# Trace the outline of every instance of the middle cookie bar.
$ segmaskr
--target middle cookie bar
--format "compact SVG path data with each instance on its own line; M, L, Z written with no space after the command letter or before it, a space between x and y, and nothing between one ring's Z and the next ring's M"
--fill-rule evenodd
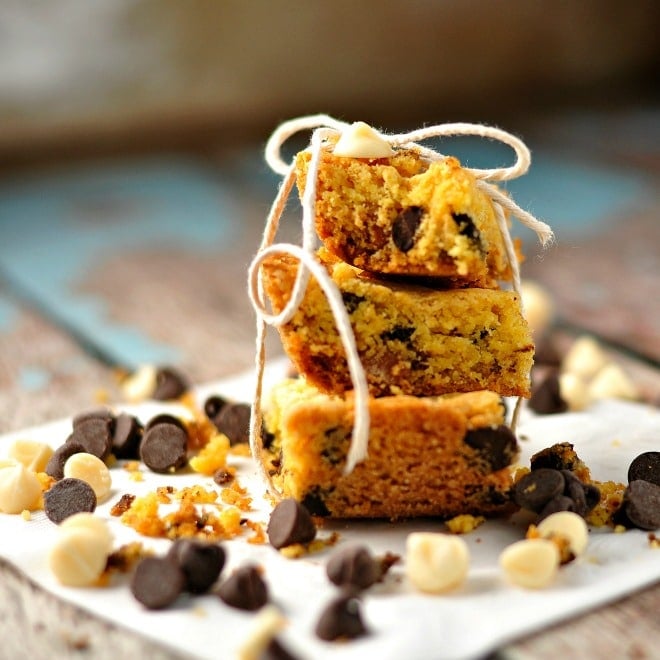
M433 396L450 393L490 390L504 396L529 396L534 347L530 331L521 311L519 298L514 292L491 289L461 289L439 290L406 283L379 280L343 262L335 261L322 249L318 254L341 293L355 336L357 348L372 397L402 394L416 396ZM321 288L315 280L310 279L303 301L290 322L278 328L284 349L296 368L312 384L323 392L341 394L352 388L345 354L330 307ZM264 288L275 312L279 313L289 299L298 268L297 260L283 254L267 259L263 264Z

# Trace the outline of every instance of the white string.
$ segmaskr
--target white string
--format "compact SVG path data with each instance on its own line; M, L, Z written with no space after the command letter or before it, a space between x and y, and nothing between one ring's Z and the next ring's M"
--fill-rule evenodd
M339 135L350 125L324 114L318 114L298 118L283 123L274 131L266 145L265 158L272 170L286 177L269 214L260 249L249 268L249 295L257 316L256 388L250 432L250 443L255 456L259 451L257 436L260 432L261 418L260 403L265 355L264 345L265 325L279 326L289 322L300 306L311 274L315 277L330 305L345 352L354 392L355 417L353 431L345 468L346 475L367 456L369 427L368 388L365 372L357 352L355 337L339 289L314 254L317 242L314 226L317 176L324 144L330 137ZM520 275L518 262L505 213L505 208L524 225L533 230L544 247L553 240L553 232L549 226L518 206L490 181L506 181L519 177L528 171L531 161L529 149L520 139L498 128L470 123L452 123L427 127L401 134L379 136L393 146L411 149L429 161L442 160L445 156L417 142L432 138L471 135L499 141L512 148L517 159L512 166L486 169L464 168L475 176L479 188L491 199L511 270L513 288L520 298ZM281 147L296 132L313 129L309 149L311 153L302 200L302 246L273 243L279 221L295 178L295 161L286 164L281 155ZM298 259L299 265L291 295L278 314L267 312L259 271L266 257L285 253Z

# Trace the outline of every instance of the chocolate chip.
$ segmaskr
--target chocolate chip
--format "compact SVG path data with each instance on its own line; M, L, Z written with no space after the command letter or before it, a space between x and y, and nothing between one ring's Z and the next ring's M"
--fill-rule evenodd
M66 442L56 449L46 465L45 472L55 479L60 480L64 478L64 466L69 457L76 453L86 452L85 448L78 442L72 440L70 435Z
M239 609L251 611L261 608L268 600L268 589L257 567L251 565L247 565L238 569L221 584L218 590L218 595L226 604Z
M270 544L277 549L298 543L307 543L313 540L316 534L316 528L310 514L306 508L294 499L290 498L283 500L276 505L271 514L267 529Z
M341 295L346 309L349 314L353 313L356 310L360 303L364 302L366 299L365 297L351 292L346 291L342 291Z
M558 470L564 469L573 471L579 466L581 462L574 450L573 445L567 442L555 444L538 452L531 457L530 462L531 471L541 468L548 468Z
M179 398L189 389L190 385L186 377L173 367L160 367L156 373L156 383L152 398L156 400L165 401Z
M206 415L212 422L215 418L221 411L227 403L226 399L218 395L212 395L205 400L203 408Z
M502 469L508 466L516 455L518 450L517 440L515 436L509 428L503 425L492 427L487 427L468 431L464 439L466 444L476 450L492 469L494 471Z
M112 424L115 419L114 413L106 408L99 408L90 410L78 414L72 419L72 425L74 430L78 425L91 419L98 419L105 420Z
M629 466L628 477L629 482L640 480L646 481L654 484L660 487L660 452L656 451L650 451L641 454L635 458Z
M561 473L563 475L565 482L564 494L572 500L574 504L574 511L579 515L583 517L588 513L584 486L580 479L572 472L567 470L562 470Z
M417 328L411 327L396 326L392 330L381 332L380 337L385 341L393 341L408 342Z
M170 414L165 413L161 413L151 418L147 423L144 430L147 431L160 424L173 424L181 429L185 431L186 428L183 422L178 418Z
M543 334L540 338L535 338L534 363L535 366L543 365L549 367L560 367L562 359L560 351L557 348L552 337L547 334Z
M553 370L547 374L540 381L533 384L531 396L528 402L529 407L535 412L539 414L555 414L565 412L568 408L566 401L561 397L558 373Z
M357 598L351 594L341 594L330 602L322 612L316 626L315 633L321 640L332 641L339 639L352 639L366 634L367 630L361 617L360 604Z
M593 484L586 483L588 484L583 484L584 491L586 504L587 508L587 512L591 511L600 501L601 496L601 492L599 488Z
M227 470L228 469L220 468L213 473L213 481L218 485L226 485L230 483L235 479L234 474Z
M58 524L70 516L82 512L94 512L97 502L96 496L91 486L83 480L75 478L63 478L52 486L49 490L44 493L44 508L46 515L52 522Z
M177 539L170 548L167 558L175 562L183 572L186 579L185 589L193 594L205 593L216 582L225 563L225 553L220 545L189 539Z
M273 637L269 642L259 657L259 660L298 660L282 643L277 637Z
M224 433L229 439L230 445L234 445L244 442L248 442L250 438L250 407L245 403L227 403L222 409L214 418L213 422L220 433Z
M326 505L320 488L315 487L305 495L302 500L302 504L312 516L325 517L329 516L330 512Z
M624 494L623 509L626 515L635 527L645 530L653 530L660 529L660 485L644 480L635 480L629 484Z
M89 416L80 420L74 425L72 434L70 438L72 442L77 442L83 446L85 452L92 454L103 460L110 454L112 447L113 437L115 422L114 417L100 416Z
M548 502L559 495L563 494L565 485L565 481L561 472L546 468L542 468L528 473L521 478L516 484L514 488L513 499L519 506L530 511L539 512L545 507Z
M392 239L395 246L403 252L407 252L414 246L415 238L415 234L421 222L424 211L420 206L411 206L401 211L395 218L392 225Z
M140 445L140 457L147 467L156 472L166 472L180 468L186 463L187 451L187 434L180 427L170 423L162 423L154 426L145 432Z
M185 577L183 571L174 562L162 557L146 557L139 562L131 579L130 588L134 597L148 609L162 609L172 604L183 591L185 584Z
M558 512L567 511L576 512L575 502L570 498L564 495L558 495L549 501L540 512L537 521L539 522L550 515Z
M474 241L479 241L480 237L480 233L471 217L464 213L452 213L452 217L458 226L458 229L460 234L469 238Z
M112 443L112 452L118 459L137 459L139 456L139 446L143 432L143 427L137 418L132 415L126 413L122 413L116 417Z
M371 554L368 549L362 546L349 546L335 552L326 565L326 573L330 581L339 586L350 586L359 589L366 589L381 579L383 573L381 564Z

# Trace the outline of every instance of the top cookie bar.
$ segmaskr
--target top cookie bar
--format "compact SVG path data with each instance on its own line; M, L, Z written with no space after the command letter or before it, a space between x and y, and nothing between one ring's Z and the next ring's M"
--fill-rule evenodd
M337 156L325 148L322 152L316 187L316 230L327 249L341 260L372 273L440 277L453 281L455 286L478 286L482 288L497 288L499 280L511 281L511 273L491 199L477 187L475 177L451 157L430 163L414 151L402 149L388 158L366 159ZM296 158L297 181L301 196L304 191L310 154L301 151Z

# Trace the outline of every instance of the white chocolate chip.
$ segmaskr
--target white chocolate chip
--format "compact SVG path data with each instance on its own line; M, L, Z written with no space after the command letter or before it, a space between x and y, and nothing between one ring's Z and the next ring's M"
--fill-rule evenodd
M17 439L10 447L8 453L10 457L23 464L29 470L36 472L43 472L49 460L53 453L53 449L48 445L44 443L26 439Z
M560 396L566 403L570 410L577 411L582 410L588 406L591 401L587 384L581 376L570 372L559 374L559 384Z
M540 539L526 539L513 543L503 550L499 558L499 562L508 580L515 585L527 588L543 588L552 582L558 570L560 562L560 552L556 545L550 540Z
M110 472L104 462L96 456L92 454L84 452L74 454L68 458L64 465L63 472L65 477L81 479L90 485L94 491L98 502L106 498L110 492L112 483Z
M59 525L59 530L63 532L74 529L84 529L90 531L98 537L99 542L103 542L106 554L111 554L113 547L113 536L106 521L93 513L81 512L70 516L64 519Z
M390 144L376 131L364 122L355 122L343 131L333 150L334 155L343 157L364 158L383 158L392 156L394 152Z
M105 568L107 560L107 543L104 536L91 529L74 527L66 530L61 530L57 540L50 551L48 559L50 569L61 584L74 587L90 586L99 579Z
M628 376L618 364L610 363L597 372L593 379L589 384L588 389L589 396L594 400L598 399L613 398L634 400L639 398L639 392Z
M10 459L0 462L0 511L11 514L20 514L23 510L33 508L42 492L40 483L34 472L27 469L22 463Z
M260 610L254 622L254 627L249 637L243 646L239 650L238 656L239 660L259 660L263 655L270 642L276 635L286 624L286 620L278 608L273 605L267 605Z
M554 305L551 297L547 290L538 283L528 280L521 281L521 293L524 315L536 338L541 336L551 323L554 315Z
M422 591L430 593L441 593L458 586L464 581L467 575L469 564L469 551L466 542L461 538L456 536L438 533L418 532L408 535L406 543L406 571L409 579L415 587Z
M149 399L155 391L157 382L157 371L155 366L151 365L141 365L138 369L121 382L121 388L126 399L131 402L136 403Z
M600 344L591 336L584 335L576 339L567 352L562 363L562 371L580 376L585 380L589 380L610 361L604 352Z
M577 557L584 553L588 542L588 529L585 520L579 515L573 512L567 511L562 511L550 515L543 519L537 526L537 530L542 538L551 540L553 536L559 536L564 537L568 541L572 554Z

